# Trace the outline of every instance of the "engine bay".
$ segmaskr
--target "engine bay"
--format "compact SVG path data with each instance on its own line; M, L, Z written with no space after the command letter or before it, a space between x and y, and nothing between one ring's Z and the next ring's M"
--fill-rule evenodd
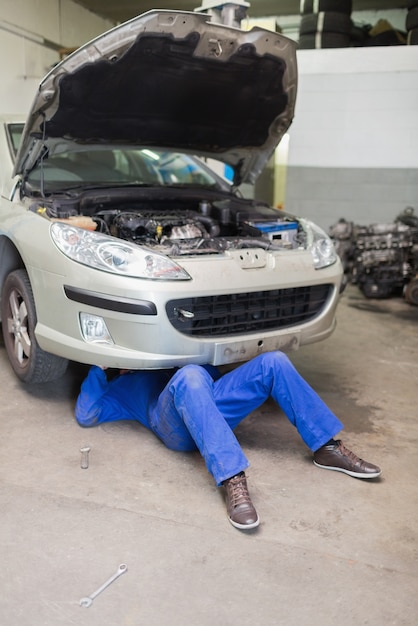
M225 199L196 199L186 197L181 201L181 194L168 198L146 199L109 195L105 198L86 194L77 201L55 198L45 204L43 209L45 216L55 220L66 221L83 227L80 217L89 218L93 225L91 229L172 256L177 256L220 253L226 250L246 248L261 248L267 250L293 249L304 244L304 232L296 219L280 210L249 200L239 198Z

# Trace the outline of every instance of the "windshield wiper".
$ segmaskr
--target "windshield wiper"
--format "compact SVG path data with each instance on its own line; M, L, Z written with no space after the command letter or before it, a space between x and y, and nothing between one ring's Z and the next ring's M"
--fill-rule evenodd
M78 192L89 191L99 189L128 188L161 187L164 185L154 183L128 182L105 182L103 183L94 183L80 184L68 186L62 186L55 188L50 188L47 190L49 193L70 192Z

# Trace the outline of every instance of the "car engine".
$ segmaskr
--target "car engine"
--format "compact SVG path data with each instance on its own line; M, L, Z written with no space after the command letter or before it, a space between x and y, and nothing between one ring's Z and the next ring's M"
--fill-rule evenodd
M268 250L293 249L303 244L304 232L294 217L274 208L245 199L217 200L212 201L187 199L181 204L178 199L165 202L161 199L141 201L133 201L122 196L102 198L85 195L77 203L55 199L45 205L46 216L52 219L68 220L75 225L83 219L89 219L95 230L129 242L148 247L171 256L221 253L225 250L258 247Z
M170 253L180 252L187 250L201 250L207 252L214 246L214 240L219 234L219 227L215 220L190 211L182 212L165 212L157 213L149 211L138 211L127 210L123 211L99 211L94 218L103 220L110 234L118 238L132 242L162 249Z
M352 283L357 284L365 296L371 298L387 298L405 289L414 280L418 270L417 254L418 234L418 228L406 224L399 220L392 223L375 224L364 226L357 225L342 219L330 228L330 235L343 264L345 271ZM409 299L411 303L418 304L414 302Z

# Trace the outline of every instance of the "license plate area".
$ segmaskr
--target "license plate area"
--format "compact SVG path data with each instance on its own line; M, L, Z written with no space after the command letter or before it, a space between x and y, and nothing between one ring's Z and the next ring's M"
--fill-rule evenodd
M272 337L245 340L232 342L230 341L224 343L216 342L214 353L214 365L219 365L249 360L261 353L275 351L282 351L286 352L298 349L300 344L300 332L296 331L289 331L278 336Z

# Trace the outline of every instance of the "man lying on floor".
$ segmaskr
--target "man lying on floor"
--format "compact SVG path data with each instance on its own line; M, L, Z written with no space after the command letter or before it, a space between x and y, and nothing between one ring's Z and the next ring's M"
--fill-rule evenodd
M178 451L190 451L198 449L217 485L225 488L227 512L230 523L240 529L251 529L259 526L259 518L248 492L245 471L249 464L233 431L244 418L271 397L276 401L313 453L313 462L317 467L343 472L353 477L366 479L379 477L382 471L376 466L361 459L334 438L344 426L296 370L286 355L281 352L270 352L258 356L222 376L214 366L187 365L177 370L123 371L109 382L105 370L93 365L82 385L75 409L75 415L79 424L87 427L118 420L136 420L152 431L168 448Z

